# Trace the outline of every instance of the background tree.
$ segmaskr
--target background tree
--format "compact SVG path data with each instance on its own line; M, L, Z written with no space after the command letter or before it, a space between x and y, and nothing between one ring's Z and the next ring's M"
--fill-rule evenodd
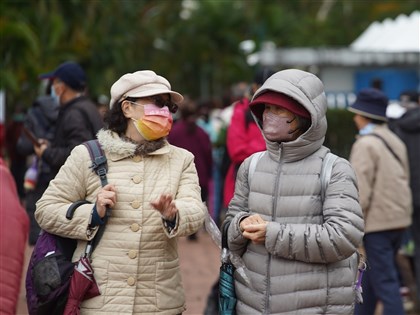
M373 20L382 20L387 17L393 18L402 13L409 14L418 8L418 0L367 0L363 1L345 0L326 0L322 1L304 0L268 0L264 1L252 0L123 0L2 0L0 4L0 46L1 57L0 88L6 91L8 113L12 111L14 104L19 102L29 106L39 92L38 74L51 70L64 60L75 60L82 64L88 73L90 93L94 96L101 94L108 95L110 86L120 75L140 69L151 69L166 76L177 90L193 96L213 97L221 95L226 88L236 81L251 80L255 69L248 66L245 55L238 47L242 41L252 39L258 50L264 41L272 41L279 47L291 47L348 46Z

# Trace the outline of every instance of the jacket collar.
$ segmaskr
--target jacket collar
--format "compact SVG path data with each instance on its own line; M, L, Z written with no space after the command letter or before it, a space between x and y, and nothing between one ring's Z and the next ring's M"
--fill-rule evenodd
M97 135L98 140L102 147L104 151L106 151L110 160L115 161L120 160L134 156L136 148L136 144L126 141L120 137L114 132L109 130L101 129ZM170 149L169 143L166 142L165 146L155 151L150 153L149 155L158 155L167 154Z

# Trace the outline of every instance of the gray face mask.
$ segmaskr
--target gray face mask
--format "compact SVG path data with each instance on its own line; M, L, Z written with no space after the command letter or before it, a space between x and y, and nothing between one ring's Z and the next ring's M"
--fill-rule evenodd
M283 117L270 112L265 114L263 118L263 131L266 138L271 141L282 142L287 142L295 140L298 136L299 126L295 128L292 127L292 122L296 121L296 116L291 119L287 117Z
M54 100L54 102L58 105L60 105L60 98L56 93L54 88L52 86L51 89L50 95Z

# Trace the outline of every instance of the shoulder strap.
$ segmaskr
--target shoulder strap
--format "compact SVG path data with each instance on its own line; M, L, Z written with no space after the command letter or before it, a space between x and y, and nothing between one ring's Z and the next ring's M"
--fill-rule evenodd
M338 157L338 156L330 152L324 157L324 158L321 170L320 178L321 182L321 198L324 202L326 190L330 181L331 176L332 172L332 168L334 163ZM251 156L251 160L250 165L248 172L248 181L249 185L250 185L256 166L258 162L261 158L265 151L261 151L256 153Z
M379 135L374 133L371 133L365 136L373 136L381 140L386 147L389 151L400 164L403 165L402 161L401 160L398 156L390 146L385 140L384 138Z
M103 151L98 141L99 140L90 140L84 143L83 143L87 148L91 158L92 162L91 168L97 173L100 178L102 187L108 183L106 175L107 169L107 160ZM66 213L66 217L69 221L72 219L75 211L78 207L82 205L91 202L84 200L80 200L73 203L68 209Z
M258 162L266 151L255 152L251 157L251 160L250 165L248 171L248 180L249 186L256 168L256 166Z
M101 185L104 186L108 184L107 177L106 178L107 168L107 160L103 150L101 146L100 145L98 140L94 139L95 140L91 140L84 142L84 144L87 148L89 152L92 162L91 168L92 168L100 178L101 182Z
M102 187L108 184L106 173L107 173L107 160L104 152L97 139L93 139L95 140L90 140L83 143L87 148L89 152L92 162L91 167L100 178L101 183ZM99 242L103 235L107 221L110 216L111 212L111 208L107 206L106 210L106 214L103 219L104 223L99 228L97 233L94 238L88 242L85 252L85 256L89 257Z
M332 168L334 163L338 157L338 156L330 152L324 157L324 159L322 165L320 177L321 185L321 198L323 203L325 199L326 190L330 181L331 176L332 172Z

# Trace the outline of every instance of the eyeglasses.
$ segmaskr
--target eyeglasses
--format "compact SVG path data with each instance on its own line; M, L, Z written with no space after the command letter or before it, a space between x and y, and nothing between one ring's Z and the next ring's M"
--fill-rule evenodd
M170 98L166 99L160 96L152 96L146 98L151 99L154 104L159 107L162 108L166 106L167 106L170 112L174 113L177 111L178 107L177 105L170 100ZM144 105L134 102L134 99L132 98L126 98L126 100L133 104L138 105L144 106Z
M166 99L161 96L152 96L150 97L157 106L162 107L167 106L170 111L170 112L174 113L177 111L178 107L176 104L171 101L170 97L170 95L168 99Z

